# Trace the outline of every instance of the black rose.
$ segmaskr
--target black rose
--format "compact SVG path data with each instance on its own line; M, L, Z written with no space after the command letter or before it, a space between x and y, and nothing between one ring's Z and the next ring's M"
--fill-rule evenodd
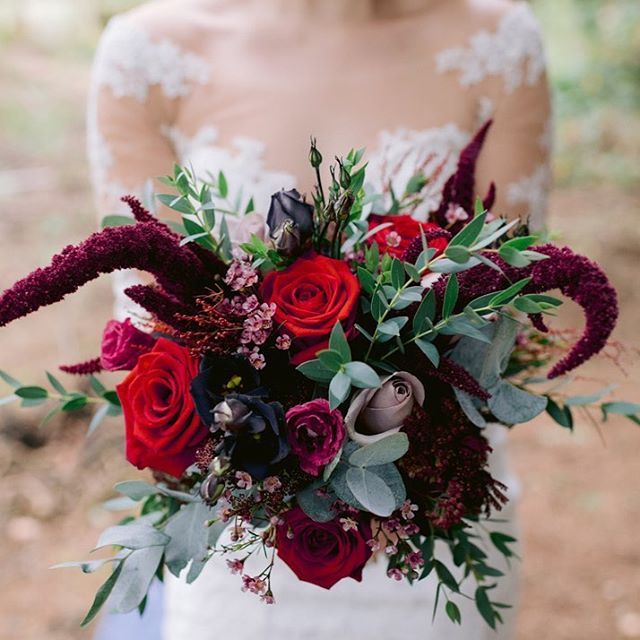
M204 423L211 428L214 422L213 409L228 393L249 393L254 395L260 384L260 380L257 370L249 364L245 358L239 356L217 358L205 357L200 366L200 374L191 382L191 394L198 413Z
M223 432L223 453L229 457L233 468L246 471L257 479L263 479L269 475L271 467L280 462L288 455L289 449L284 430L284 412L281 404L277 402L266 402L257 396L238 394L228 394L213 410L214 421L212 429Z
M283 190L272 195L270 207L267 218L270 235L276 249L284 255L290 256L299 251L313 234L313 217L314 209L312 205L302 200L300 193L296 189L287 191Z

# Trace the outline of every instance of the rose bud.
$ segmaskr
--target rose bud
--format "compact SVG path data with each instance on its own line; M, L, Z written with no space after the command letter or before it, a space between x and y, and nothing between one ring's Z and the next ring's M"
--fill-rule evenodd
M217 404L213 410L213 419L212 431L216 431L221 430L225 432L232 433L242 431L245 427L251 415L251 411L245 404L235 398L230 398Z
M318 149L316 143L316 139L312 137L311 142L311 147L309 157L309 161L312 167L316 169L320 167L323 161L322 155Z
M355 396L345 418L345 425L351 439L361 444L370 444L399 431L402 427L404 421L411 413L415 404L423 405L425 398L424 386L416 377L407 372L397 372L388 377L379 389L367 389L362 391Z
M218 499L224 490L225 486L223 482L221 482L216 474L212 473L205 478L200 486L199 493L203 501L207 503L215 503Z
M108 322L104 330L101 349L101 366L108 371L131 370L135 367L140 356L152 349L156 341L152 336L136 328L128 317L124 322L113 320Z
M268 213L267 220L271 238L279 251L286 255L291 255L301 248L312 235L313 231L313 215L314 209L312 205L304 201L297 190L293 189L288 191L283 190L272 195L270 208Z

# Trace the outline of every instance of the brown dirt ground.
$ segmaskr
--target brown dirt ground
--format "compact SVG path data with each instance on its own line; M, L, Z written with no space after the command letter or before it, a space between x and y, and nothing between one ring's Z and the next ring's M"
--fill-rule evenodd
M636 528L640 520L640 493L635 483L639 474L640 430L629 422L611 420L599 433L584 420L572 434L544 419L516 429L511 436L512 460L523 482L522 521L524 587L517 640L611 640L640 637L640 553ZM83 420L55 421L43 429L38 427L38 410L19 412L5 406L0 415L0 640L75 640L92 636L77 626L103 576L86 576L72 570L49 571L51 564L83 557L112 516L98 508L101 501L111 497L110 487L117 481L138 475L122 461L121 426L114 420L87 441ZM87 63L73 59L55 60L44 54L13 47L0 62L0 83L3 88L0 116L0 290L69 242L79 240L93 229L94 221L84 162L82 107L87 77ZM556 191L552 203L552 224L578 249L603 262L620 292L623 316L617 338L635 343L640 296L636 282L640 244L637 219L640 208L640 193L607 187ZM108 281L92 284L67 301L1 331L0 366L28 382L42 381L42 370L96 354L97 335L109 314L110 299ZM608 382L622 377L609 361L592 365L586 374ZM639 402L636 363L618 395ZM27 180L13 169L42 168ZM561 322L580 320L572 309ZM596 384L585 379L585 388Z

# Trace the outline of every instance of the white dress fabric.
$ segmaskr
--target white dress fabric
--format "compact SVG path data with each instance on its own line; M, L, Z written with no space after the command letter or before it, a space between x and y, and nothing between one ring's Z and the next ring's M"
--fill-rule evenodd
M209 6L220 6L214 51L202 50L207 39L194 37L205 20L199 13L189 30L179 21L157 19L162 5L186 23L190 8L204 0L166 0L113 20L107 29L96 57L88 120L88 148L100 214L124 213L118 197L130 193L143 197L151 178L170 173L174 160L191 166L200 177L225 171L231 190L229 200L244 204L253 196L257 212L267 213L270 194L282 188L311 187L300 167L306 160L305 146L310 131L317 132L315 116L304 113L312 106L293 103L260 81L262 56L243 58L244 47L250 49L244 31L238 38L227 13L234 2L209 0ZM419 170L432 177L416 217L424 220L438 205L443 184L455 169L459 152L488 116L497 120L481 160L478 189L482 192L494 178L498 183L498 212L529 217L535 227L542 223L549 186L550 117L542 47L537 24L527 4L497 0L486 4L498 7L482 27L438 32L431 40L444 43L426 54L427 60L389 61L395 78L402 66L417 64L406 77L431 74L419 105L407 100L390 109L385 108L386 87L379 87L379 101L359 110L355 119L345 110L339 144L367 144L367 184L376 191L402 191L408 179ZM490 467L494 476L508 486L509 504L496 517L509 522L486 523L477 531L490 564L506 572L490 595L493 600L515 606L502 612L506 623L493 632L478 614L472 599L456 598L464 622L460 628L449 621L442 606L431 624L435 584L431 577L413 586L387 578L384 557L368 564L361 584L346 578L329 591L299 581L287 567L278 562L272 576L276 605L264 605L256 596L241 592L241 578L230 574L223 559L212 559L194 585L167 575L162 640L213 640L223 635L239 640L284 636L289 640L329 640L334 637L373 640L510 640L512 636L518 590L518 560L507 564L488 540L485 528L516 536L517 481L508 468L504 427L492 424L486 429L493 448ZM136 278L135 274L121 273L115 285L117 316L139 314L121 290ZM244 87L234 76L224 77L230 56L238 62L238 74L255 88L255 101L242 101ZM321 131L328 140L341 115L331 100ZM338 49L353 38L336 33L326 35L327 48ZM435 94L448 96L439 113L428 113ZM287 60L287 64L311 65L305 50ZM388 29L409 30L418 20L396 21ZM386 70L377 68L374 75L358 70L363 77L385 77ZM463 592L473 597L473 579L463 585ZM284 145L279 129L284 126L288 134ZM446 0L449 6L466 4L460 0ZM299 148L287 143L292 139L303 141ZM375 31L375 40L382 43L383 32ZM309 83L326 81L310 74ZM321 147L327 153L347 150ZM460 574L451 562L446 562L455 575ZM437 93L428 85L442 85ZM352 37L363 38L361 29Z

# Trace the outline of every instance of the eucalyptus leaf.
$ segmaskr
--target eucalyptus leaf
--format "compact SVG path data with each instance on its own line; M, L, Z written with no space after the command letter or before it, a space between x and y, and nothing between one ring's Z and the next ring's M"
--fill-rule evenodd
M319 494L318 490L322 485L322 483L314 483L298 493L296 497L298 504L308 517L317 522L328 522L335 519L337 512L332 508L335 502L335 497L327 493Z
M89 611L81 623L82 628L83 627L87 626L96 616L99 612L111 593L122 571L124 564L122 560L114 569L109 577L101 586L98 590Z
M349 488L358 501L364 506L366 510L375 515L386 517L391 515L395 508L395 502L393 494L391 490L379 476L365 468L352 467L347 471L346 478L347 484Z
M207 555L209 531L206 524L214 515L212 509L203 502L196 502L184 506L170 518L164 528L164 532L170 539L166 545L165 554L165 563L172 574L177 577L190 561L200 561Z
M342 372L337 372L331 381L329 388L329 397L331 410L335 409L347 399L351 388L351 380L349 376Z
M406 454L409 448L409 440L405 433L399 432L390 435L374 443L364 446L352 453L349 459L349 464L360 467L370 467L394 462Z
M341 323L337 322L331 331L329 342L329 348L340 353L344 362L347 362L351 360L351 350L343 329Z
M350 379L352 385L356 387L365 389L370 388L378 388L380 385L380 379L377 373L370 366L363 362L358 362L356 361L347 363L344 367L344 372Z
M97 549L107 546L119 546L134 550L139 549L156 546L163 547L168 543L169 537L159 530L149 524L137 522L133 522L128 524L110 527L101 533L96 548Z
M504 424L518 424L528 422L536 417L547 408L547 397L531 394L503 380L497 385L490 388L491 396L488 401L488 407L496 418Z
M329 369L317 359L307 361L298 366L297 369L302 375L316 382L327 384L331 381L335 373Z
M164 548L160 546L146 547L134 551L121 563L122 570L107 600L107 605L110 611L116 613L125 613L135 610L145 598L163 556Z

